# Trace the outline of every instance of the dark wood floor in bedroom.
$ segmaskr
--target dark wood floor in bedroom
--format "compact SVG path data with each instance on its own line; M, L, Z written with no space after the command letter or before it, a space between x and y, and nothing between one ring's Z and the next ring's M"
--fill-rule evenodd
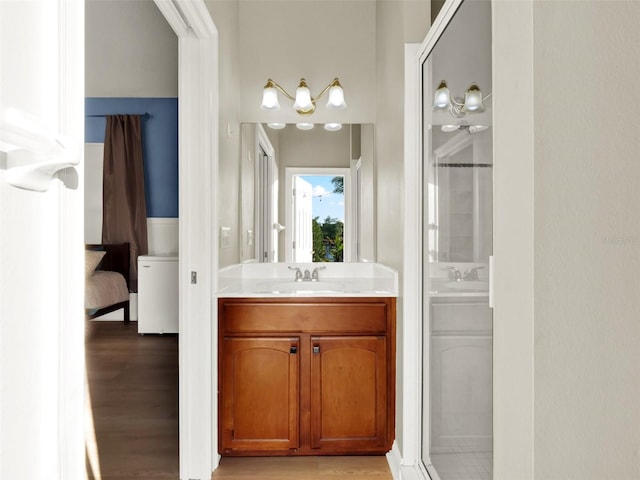
M178 344L177 335L138 335L136 322L89 321L86 330L86 361L89 390L95 435L95 445L91 440L91 435L87 435L87 466L88 478L106 480L179 479L178 408Z
M87 435L87 471L89 480L150 480L179 478L178 411L178 348L177 335L138 335L136 322L91 321L86 324L86 365L95 436L95 442ZM213 474L213 480L335 480L347 478L351 480L392 480L385 456L372 457L323 457L223 458L220 467Z

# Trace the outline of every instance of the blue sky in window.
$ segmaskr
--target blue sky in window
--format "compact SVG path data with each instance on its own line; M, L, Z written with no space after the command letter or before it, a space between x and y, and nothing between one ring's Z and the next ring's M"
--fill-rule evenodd
M331 179L336 175L324 175L320 176L304 175L301 177L312 185L313 192L312 211L312 217L318 216L321 224L327 216L338 219L344 222L345 215L344 196L343 194L332 193L334 188Z

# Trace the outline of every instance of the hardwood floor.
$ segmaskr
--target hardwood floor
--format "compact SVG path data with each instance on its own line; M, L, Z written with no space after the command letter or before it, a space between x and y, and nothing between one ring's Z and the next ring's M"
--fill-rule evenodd
M87 471L89 480L150 480L179 478L178 417L178 348L176 335L137 335L137 323L124 324L120 322L92 321L87 323L86 336L86 361L91 410L95 434L87 434ZM350 480L392 480L385 456L351 457L224 457L219 468L213 473L212 480L336 480L346 478ZM96 451L99 460L90 461Z
M219 467L212 476L212 480L330 480L346 479L353 480L393 480L385 456L357 456L353 457L323 456L309 456L307 457L223 457Z
M106 480L177 479L179 475L178 422L178 350L177 335L137 335L137 322L130 323L102 321L89 321L86 330L86 361L89 393L95 434L95 445L91 433L87 434L87 470L89 479ZM99 460L95 460L94 450Z

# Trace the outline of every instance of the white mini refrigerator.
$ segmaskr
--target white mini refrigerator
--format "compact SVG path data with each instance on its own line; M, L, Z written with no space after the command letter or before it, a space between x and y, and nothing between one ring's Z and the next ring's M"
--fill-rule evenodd
M158 334L167 333L178 333L178 256L154 256L147 255L138 257L138 334L154 333Z

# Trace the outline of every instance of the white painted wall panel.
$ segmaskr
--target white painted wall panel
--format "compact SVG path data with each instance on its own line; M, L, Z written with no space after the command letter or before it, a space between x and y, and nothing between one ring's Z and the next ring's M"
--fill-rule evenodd
M281 111L268 113L259 108L262 96L262 89L268 78L272 78L293 95L301 78L305 77L313 95L317 94L337 76L345 89L345 98L349 108L343 111L329 111L325 110L326 96L321 99L311 122L374 123L376 114L375 40L376 30L376 0L341 1L333 0L319 2L287 0L239 1L240 61L240 87L243 94L240 98L240 117L243 122L264 123L270 121L294 123L301 117L292 109L292 102L280 94Z
M86 97L178 97L178 39L154 3L149 0L123 1L103 0L87 0L86 8Z
M640 120L635 109L623 105L637 105L640 99L636 81L640 75L640 2L603 2L595 0L576 2L533 2L535 125L535 478L589 479L640 479L640 374L640 317L637 301L640 290L640 184Z

